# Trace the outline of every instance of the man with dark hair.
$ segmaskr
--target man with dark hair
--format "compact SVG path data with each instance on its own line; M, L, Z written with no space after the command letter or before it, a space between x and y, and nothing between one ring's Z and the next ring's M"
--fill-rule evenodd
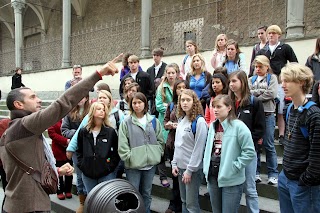
M147 69L147 72L150 76L150 78L154 85L153 93L153 97L151 100L149 105L151 110L151 113L157 116L158 116L158 112L155 109L155 95L157 88L159 85L161 81L161 79L165 71L165 69L167 65L166 63L162 61L163 53L163 49L161 48L155 48L152 52L154 63L152 66Z
M22 82L22 78L21 74L23 69L18 67L17 67L15 71L15 73L12 77L12 83L11 90L22 87L26 87L25 86Z
M254 67L253 62L256 56L261 49L266 45L268 41L267 40L266 29L267 31L267 26L262 26L258 28L257 33L257 37L259 38L260 42L254 45L252 53L251 61L250 66L250 70L249 77L253 76L254 74Z
M65 86L65 90L69 89L69 88L77 83L81 80L82 80L82 69L81 65L75 65L74 64L72 73L73 75L73 79L70 80L66 82Z
M45 109L41 111L41 101L31 89L27 88L22 88L11 91L8 95L7 102L7 107L9 108L11 120L9 127L1 138L0 147L0 154L4 167L8 183L5 194L6 198L4 205L4 212L50 212L51 208L50 199L48 195L38 182L34 179L32 174L36 171L42 171L43 164L49 163L51 167L56 173L56 175L72 175L74 169L67 163L57 169L55 165L55 160L51 148L42 134L46 129L54 124L64 117L89 91L94 86L97 81L101 80L103 75L114 75L117 71L115 63L122 55L119 56L107 63L100 69L87 78L81 81L74 86L67 90L64 94ZM30 167L28 173L21 169L17 159Z

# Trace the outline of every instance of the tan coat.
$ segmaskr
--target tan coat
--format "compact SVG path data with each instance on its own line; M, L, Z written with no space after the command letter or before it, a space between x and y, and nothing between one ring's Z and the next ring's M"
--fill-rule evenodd
M31 176L23 172L17 165L15 161L6 151L4 145L8 147L14 152L17 157L30 166L39 171L45 159L44 148L42 137L42 133L49 127L53 125L65 116L93 87L100 77L96 72L89 77L83 80L74 86L67 90L64 94L45 109L38 112L32 113L21 110L15 110L11 112L11 117L12 121L9 126L6 133L6 140L1 139L0 148L0 154L7 177L8 184L5 192L6 198L4 206L4 210L9 213L17 213L39 211L50 211L51 207L50 198L42 188L39 183L34 180Z

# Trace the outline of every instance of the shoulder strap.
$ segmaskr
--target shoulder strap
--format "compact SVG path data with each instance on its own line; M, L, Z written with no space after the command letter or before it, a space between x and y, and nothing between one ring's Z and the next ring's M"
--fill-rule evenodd
M270 85L271 75L270 73L267 73L267 85L269 86Z
M156 132L156 118L154 117L151 122L152 122L153 127Z
M174 102L171 102L170 105L170 111L171 113L174 107Z
M255 76L252 76L251 80L252 86L256 80L258 76L257 75L253 75Z
M122 99L119 104L120 106L120 110L124 111L124 101Z
M117 132L119 130L120 122L119 113L117 110L114 114L114 118L115 117Z
M185 64L187 60L188 56L189 57L188 53L187 56L186 54L183 60L183 64Z
M290 103L287 109L286 116L286 122L288 122L288 117L290 112L293 105L293 103Z
M192 120L191 127L192 131L195 137L196 131L196 127L198 118L202 117L202 115L197 115L196 119L193 121Z
M253 107L254 103L254 96L252 94L250 97L250 103Z

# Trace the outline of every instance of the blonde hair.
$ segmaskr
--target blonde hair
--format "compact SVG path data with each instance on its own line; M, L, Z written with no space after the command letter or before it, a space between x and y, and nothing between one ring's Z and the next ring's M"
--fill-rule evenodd
M218 41L221 37L225 37L224 38L227 43L228 39L226 34L220 34L216 37L215 44L215 49L218 51L219 50ZM226 49L226 44L225 47Z
M197 75L196 74L193 64L193 61L195 57L199 57L199 59L200 59L202 63L201 64L201 73L206 71L205 63L205 59L204 58L201 54L197 53L199 54L194 54L192 57L191 65L191 69L190 73L193 75Z
M285 80L289 82L303 83L302 84L302 91L305 93L303 94L308 94L310 91L313 85L313 77L314 77L312 72L311 69L306 66L299 64L295 62L291 62L293 63L288 63L281 69L280 78L281 80Z
M272 25L268 27L266 32L267 34L271 32L274 32L279 35L282 35L282 32L279 26L277 25Z
M91 106L88 115L88 122L86 126L86 129L91 133L94 127L95 127L94 118L94 114L98 105L102 105L104 108L105 113L105 117L103 121L103 125L111 127L111 125L109 119L109 109L104 103L100 102L94 102Z
M111 110L113 107L114 109L114 102L112 96L112 95L109 91L105 90L100 90L98 96L98 98L101 93L106 95L109 100L109 106L106 106Z
M163 86L165 82L168 83L167 71L169 68L173 68L176 72L176 81L179 78L180 74L179 66L175 63L171 63L166 66L164 75L162 80L158 88L161 88L161 92L162 100L164 103L166 99L166 95L165 90Z
M266 66L268 67L268 71L269 73L273 73L271 69L270 62L270 60L264 55L260 55L256 56L252 64L254 65L259 64L263 64L261 65Z
M139 60L138 56L134 55L131 55L130 57L129 55L128 62L139 62Z
M193 122L196 119L197 115L203 115L203 109L201 103L198 98L198 97L194 91L189 89L186 89L182 91L178 98L177 111L177 118L185 116L187 114L182 110L181 105L181 98L182 94L184 94L190 96L193 100L193 105L191 108L192 111L189 116L189 121Z

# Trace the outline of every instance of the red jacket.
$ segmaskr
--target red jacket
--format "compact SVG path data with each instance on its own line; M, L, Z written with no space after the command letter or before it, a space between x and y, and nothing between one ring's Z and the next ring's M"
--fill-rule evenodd
M61 128L62 120L60 120L54 125L48 128L48 132L49 136L52 140L52 149L54 156L55 157L57 161L67 161L66 153L66 149L68 145L68 139L62 136L61 133Z
M0 139L1 137L5 131L8 127L9 126L9 122L12 120L9 119L4 119L0 120ZM0 159L0 167L2 167L2 162Z

